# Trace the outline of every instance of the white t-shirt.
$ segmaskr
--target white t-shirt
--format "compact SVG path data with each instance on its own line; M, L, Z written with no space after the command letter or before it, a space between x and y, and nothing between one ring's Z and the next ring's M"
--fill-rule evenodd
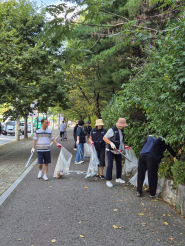
M120 140L119 150L124 150L124 146L123 139L122 131L119 129L118 128ZM110 138L114 136L114 132L112 128L110 128L104 136L105 137L110 140ZM108 151L110 150L106 148L107 152Z
M37 140L37 151L50 151L50 141L54 139L52 135L52 134L51 130L48 129L44 130L42 129L38 129L35 133L33 139Z
M63 123L61 123L59 127L60 127L60 131L63 132L65 131L66 125Z

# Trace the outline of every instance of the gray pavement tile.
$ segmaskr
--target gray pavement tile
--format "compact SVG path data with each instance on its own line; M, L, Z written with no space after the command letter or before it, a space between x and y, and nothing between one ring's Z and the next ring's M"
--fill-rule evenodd
M85 179L85 174L79 174L72 172L60 179L56 179L52 177L57 159L59 154L59 150L56 146L52 146L52 164L50 164L48 173L49 181L46 182L41 179L37 179L38 170L36 164L33 168L6 200L0 208L0 232L1 246L32 246L51 246L56 245L73 246L92 246L96 245L111 246L125 246L156 245L167 246L171 245L176 246L185 244L185 220L180 217L174 210L160 200L155 201L150 199L146 192L142 198L136 197L136 190L130 185L123 185L117 184L113 181L114 187L110 189L105 185L105 181L101 180L95 181L94 178L89 179ZM70 128L69 131L69 140L62 143L70 152L74 154L70 170L77 171L87 171L88 163L87 159L83 165L73 165L76 152L73 149L73 140ZM53 238L57 241L54 243L50 242ZM117 225L118 229L113 228L113 225ZM115 178L115 167L114 169L114 180ZM164 222L168 222L167 226Z

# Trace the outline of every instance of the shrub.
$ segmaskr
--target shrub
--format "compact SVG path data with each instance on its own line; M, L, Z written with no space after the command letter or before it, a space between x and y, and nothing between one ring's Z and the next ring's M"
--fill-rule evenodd
M174 164L171 169L172 169L173 176L174 180L175 188L177 188L179 184L185 183L185 162L184 162L177 160L176 160Z

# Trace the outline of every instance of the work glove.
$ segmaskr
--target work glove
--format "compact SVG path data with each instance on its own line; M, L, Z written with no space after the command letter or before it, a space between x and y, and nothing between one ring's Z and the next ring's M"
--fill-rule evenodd
M110 145L112 149L116 149L116 147L114 143L112 142L111 141Z
M32 148L31 150L31 154L32 152L34 155L35 151L35 148Z
M77 146L79 144L79 140L77 140L76 142Z
M91 146L94 146L94 142L91 142Z
M61 144L57 143L57 147L62 148L63 146Z

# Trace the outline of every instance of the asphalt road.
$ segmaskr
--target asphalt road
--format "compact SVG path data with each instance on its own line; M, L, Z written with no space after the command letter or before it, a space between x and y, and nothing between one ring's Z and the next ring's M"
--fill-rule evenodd
M141 246L145 245L149 246L158 245L164 246L175 245L173 246L185 245L185 220L175 213L176 212L163 202L159 200L149 198L149 194L145 193L144 197L140 198L136 197L136 189L129 184L121 185L115 183L115 167L114 170L113 182L114 186L112 189L107 187L104 180L86 179L83 172L87 171L88 163L89 158L82 165L74 165L74 161L76 152L73 149L73 144L72 129L68 129L68 140L63 142L63 145L73 154L73 158L69 174L60 179L53 178L54 169L59 153L59 149L53 144L51 148L52 158L52 164L50 164L48 173L49 181L45 181L37 178L38 170L36 164L32 169L2 205L0 208L0 246L50 246L54 245L61 246L101 246Z
M10 135L0 135L0 145L4 145L3 144L15 141L15 136L13 135L14 136ZM20 139L24 138L24 136L22 135L20 135ZM28 133L28 136L31 136L31 133Z

